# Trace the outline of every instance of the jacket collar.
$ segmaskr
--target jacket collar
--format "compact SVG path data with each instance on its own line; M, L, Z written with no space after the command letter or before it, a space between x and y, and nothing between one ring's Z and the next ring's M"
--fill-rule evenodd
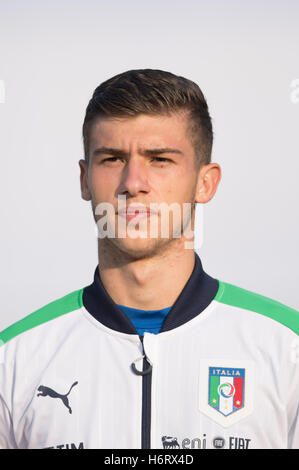
M216 295L219 287L219 282L204 272L201 261L198 255L194 251L195 257L195 262L193 271L185 286L166 317L160 332L168 331L178 327L189 321L198 315L209 305ZM116 331L129 334L138 334L135 327L120 308L116 305L103 286L99 273L98 265L95 270L93 283L83 289L83 304L86 309L94 318L107 327Z

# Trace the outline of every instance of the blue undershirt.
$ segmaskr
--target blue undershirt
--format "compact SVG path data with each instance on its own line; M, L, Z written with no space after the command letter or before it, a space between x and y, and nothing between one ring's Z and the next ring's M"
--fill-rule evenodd
M168 313L172 307L170 307L158 310L144 310L132 308L117 304L120 309L121 309L134 325L140 336L143 336L144 332L148 332L158 334L166 317Z

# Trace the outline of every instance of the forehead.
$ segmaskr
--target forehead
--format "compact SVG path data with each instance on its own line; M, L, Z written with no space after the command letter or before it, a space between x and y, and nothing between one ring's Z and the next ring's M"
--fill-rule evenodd
M187 130L188 130L189 119L185 113L173 113L168 115L147 115L143 114L132 117L110 118L98 118L92 125L90 131L90 150L99 144L104 145L110 145L112 144L128 148L133 145L140 146L155 146L159 145L168 146L181 146L183 152L191 150L191 145Z

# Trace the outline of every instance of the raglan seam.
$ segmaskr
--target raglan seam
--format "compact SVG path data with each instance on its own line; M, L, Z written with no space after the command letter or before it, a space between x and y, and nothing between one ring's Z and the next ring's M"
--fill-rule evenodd
M242 288L231 284L226 283L217 279L219 283L219 288L217 293L214 299L218 303L233 307L250 312L258 314L265 318L269 319L292 331L298 338L299 334L299 325L297 331L287 324L284 323L278 319L270 315L267 315L261 312L254 309L249 308L243 305L236 305L223 301L223 296L225 289L226 284L235 288L239 289L244 292L244 295L248 294L249 295L256 295L262 298L265 302L268 300L274 302L279 305L283 308L290 310L299 315L298 311L273 299L269 297L262 296L262 295ZM299 323L299 316L298 321Z
M23 334L27 332L52 321L81 309L83 304L82 299L83 292L84 288L81 288L52 301L39 308L35 310L29 314L6 328L0 332L0 347L4 346L14 339ZM14 334L12 333L11 337L4 341L1 336L10 328L12 328L16 325L18 325L29 317L35 314L40 311L40 315L42 315L44 309L50 305L63 300L66 296L70 296L77 294L76 303L76 308L74 308L61 314L59 314L40 323L36 321L36 324Z
M261 316L263 318L271 321L274 322L279 325L283 328L286 328L287 330L293 332L291 333L295 335L295 339L299 337L299 330L298 332L294 330L294 329L278 320L270 316L268 316L259 312L258 311L249 309L244 307L233 305L228 304L223 302L220 302L217 300L214 301L218 303L223 305L230 306L230 307L246 311L247 312L251 312L252 314L256 314Z

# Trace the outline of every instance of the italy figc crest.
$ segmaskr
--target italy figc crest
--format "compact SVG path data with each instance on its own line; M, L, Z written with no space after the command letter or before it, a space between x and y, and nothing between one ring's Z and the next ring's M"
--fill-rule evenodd
M209 367L209 380L208 403L216 410L225 416L227 416L241 409L244 405L245 395L244 397L245 381L245 368L235 368L213 367Z
M255 370L255 364L250 360L220 359L204 359L200 360L199 385L199 410L223 427L231 426L252 413L253 409Z

